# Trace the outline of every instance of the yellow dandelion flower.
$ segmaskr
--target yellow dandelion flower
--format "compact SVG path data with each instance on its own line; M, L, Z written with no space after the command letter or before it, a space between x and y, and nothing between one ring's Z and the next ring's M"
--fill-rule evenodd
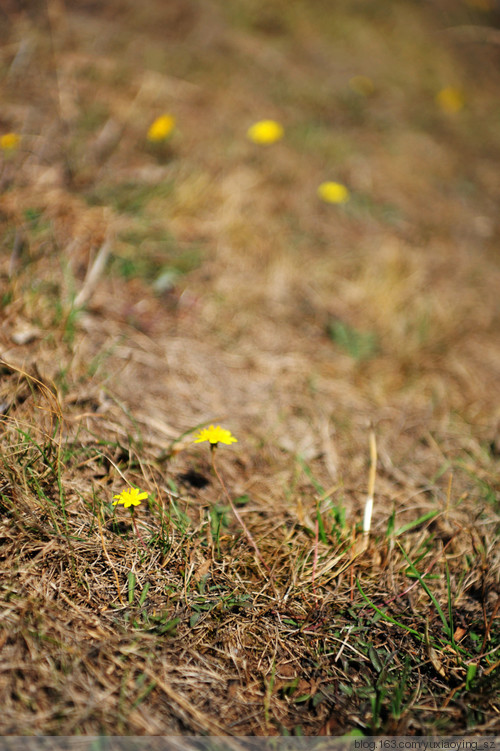
M16 150L19 146L21 138L19 134L12 132L0 136L0 148L5 151L12 151Z
M176 123L175 119L172 115L164 114L157 118L156 118L149 128L147 134L147 138L149 141L157 143L166 140L171 135Z
M113 504L114 506L118 504L123 504L125 508L132 506L140 505L141 501L148 497L148 492L142 492L137 488L131 488L127 490L123 490L120 494L113 496L114 499Z
M340 183L331 181L327 181L320 184L317 190L317 194L320 199L325 202L328 203L340 204L345 203L350 200L350 193L347 187Z
M199 443L207 441L213 446L215 446L219 443L230 445L238 440L233 436L229 430L223 429L220 425L214 426L212 425L208 428L202 429L197 437L194 441L194 443Z
M263 120L257 122L250 127L247 132L247 137L256 144L263 145L267 145L272 144L280 140L284 135L284 129L282 125L276 121L272 120Z
M372 79L366 76L362 75L356 75L349 80L349 84L350 88L358 94L365 96L371 95L374 91L374 85Z
M436 101L439 107L445 112L449 114L456 114L464 107L465 103L464 96L460 89L451 86L442 89L436 96Z

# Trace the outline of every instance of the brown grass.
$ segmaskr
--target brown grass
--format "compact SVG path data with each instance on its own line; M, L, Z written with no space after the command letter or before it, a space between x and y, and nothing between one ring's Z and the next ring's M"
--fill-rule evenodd
M94 3L49 1L48 6L7 4L0 11L0 131L22 134L20 150L0 156L0 278L2 283L0 488L2 577L0 584L0 731L5 735L286 735L339 735L356 729L368 735L492 734L498 730L498 564L499 374L498 157L498 46L452 33L451 26L494 28L494 14L444 1L424 9L411 3L321 3L195 2ZM258 559L211 470L209 447L192 443L196 427L220 422L238 437L237 445L217 448L217 467L271 574ZM263 150L245 139L246 128L265 116L285 123L286 139ZM134 514L148 549L137 539L128 511L112 506L112 496L128 484L151 493ZM378 452L372 531L367 545L360 530L369 480L371 425ZM144 137L153 118L171 111L179 123L171 141L155 148ZM346 206L320 205L315 188L326 178L345 182L353 195ZM464 90L466 106L454 116L438 110L434 94L450 84ZM373 92L365 96L349 87L349 79L360 74L373 78Z

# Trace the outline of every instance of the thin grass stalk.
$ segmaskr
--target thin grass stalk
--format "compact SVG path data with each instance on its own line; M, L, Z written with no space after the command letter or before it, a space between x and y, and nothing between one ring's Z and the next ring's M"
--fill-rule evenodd
M98 524L102 547L105 556L112 571L114 575L116 584L118 597L122 606L127 607L122 597L120 587L118 576L107 550L104 538L100 514L100 510L98 510L97 517Z
M258 559L266 569L270 576L272 575L269 567L264 560L256 543L252 535L234 504L227 490L222 478L217 469L215 463L215 452L216 448L215 444L211 444L211 462L213 470L219 482L230 505L232 512L243 530L247 538L254 550Z
M318 517L319 509L319 504L318 504L315 523L315 540L314 549L313 564L311 581L313 593L316 591L316 586L315 579L316 575L318 558L319 536L319 521Z

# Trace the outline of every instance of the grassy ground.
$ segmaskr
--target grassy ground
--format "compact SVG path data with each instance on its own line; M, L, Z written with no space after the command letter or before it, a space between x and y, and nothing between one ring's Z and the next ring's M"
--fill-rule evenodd
M0 136L13 131L22 137L16 148L3 148L0 162L1 426L0 730L2 734L219 735L498 734L498 517L500 324L498 238L500 135L498 17L490 2L414 2L207 0L50 2L5 2L0 9ZM283 123L285 138L265 148L247 140L247 128L264 117ZM216 449L193 442L197 429L214 423L231 430L239 442ZM165 111L176 117L176 129L163 144L147 141L148 126ZM324 204L315 191L327 179L347 185L351 200L342 204ZM111 501L129 485L150 494L133 513ZM361 531L365 501L375 479L375 499L370 536Z

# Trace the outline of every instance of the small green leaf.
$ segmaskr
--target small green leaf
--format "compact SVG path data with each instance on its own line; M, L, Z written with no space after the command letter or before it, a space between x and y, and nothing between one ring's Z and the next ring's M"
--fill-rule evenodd
M377 672L379 673L382 671L383 667L382 663L376 651L373 646L370 646L368 652L369 657L372 664Z
M155 633L162 635L175 635L176 627L180 620L179 618L175 618L170 620L165 623L160 625L154 629Z
M139 606L142 607L146 599L148 591L150 587L150 583L148 582L147 582L144 587L141 593L141 595L139 601Z
M466 677L466 690L469 690L477 672L477 667L478 667L477 663L471 663L468 667Z
M190 617L190 628L194 627L200 618L202 614L201 612L194 612Z
M303 703L307 701L311 698L311 694L304 694L294 699L294 703Z
M394 531L395 523L395 508L393 508L392 512L388 520L386 533L386 537L390 538Z
M234 499L234 502L235 506L240 507L244 506L250 501L250 497L247 495L241 495Z
M352 696L354 692L353 688L347 684L339 683L339 688L342 693L347 696Z
M130 571L128 575L128 601L131 605L134 599L136 578L134 572Z

